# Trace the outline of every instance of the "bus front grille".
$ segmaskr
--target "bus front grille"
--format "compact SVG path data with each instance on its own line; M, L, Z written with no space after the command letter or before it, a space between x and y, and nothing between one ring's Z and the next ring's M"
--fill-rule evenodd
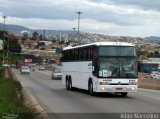
M129 83L111 83L108 85L129 85Z

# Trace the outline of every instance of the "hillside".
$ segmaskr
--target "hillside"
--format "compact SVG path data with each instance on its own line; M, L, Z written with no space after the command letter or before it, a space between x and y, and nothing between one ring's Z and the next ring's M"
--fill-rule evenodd
M39 33L40 34L44 34L44 30L38 29L32 29L25 27L17 25L13 25L7 24L5 26L6 27L6 31L10 31L8 32L15 34L13 35L19 36L20 35L22 31L28 31L29 35L31 36L34 31L35 33L35 31ZM61 30L45 30L45 35L50 35L65 34L71 34L74 32L72 31L71 31L67 30L69 31ZM4 25L1 23L0 24L0 30L2 30L3 32Z
M145 38L151 42L155 42L160 41L160 37L154 36L150 36Z
M132 43L139 46L143 45L150 44L148 40L145 38L137 37L121 36L112 36L101 34L97 34L93 33L95 34L87 33L81 33L79 37L80 44L83 44L95 42L105 41L118 42L116 41L123 42L127 42ZM72 41L78 41L78 34L73 34L69 36Z

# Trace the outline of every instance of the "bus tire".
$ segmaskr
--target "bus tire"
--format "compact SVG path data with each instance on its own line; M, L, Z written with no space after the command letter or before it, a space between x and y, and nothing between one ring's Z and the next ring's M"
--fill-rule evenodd
M88 87L88 91L91 96L94 96L93 85L92 81L89 81Z
M70 80L66 79L66 89L69 90L69 81Z
M73 89L72 84L72 80L70 78L68 86L70 91L71 90Z
M122 92L121 95L122 97L126 97L128 93L126 92Z

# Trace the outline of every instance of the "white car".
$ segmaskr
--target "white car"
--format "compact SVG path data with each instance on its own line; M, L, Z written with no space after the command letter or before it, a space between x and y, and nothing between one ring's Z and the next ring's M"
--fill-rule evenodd
M39 71L43 70L44 72L45 68L44 66L43 66L39 66Z
M62 77L62 73L61 70L54 70L51 75L51 79L55 79L53 80L57 79L60 79L61 81Z
M21 73L22 74L30 74L30 70L28 66L22 66L21 71L20 69Z
M10 67L10 65L8 64L2 64L3 67Z
M152 71L149 75L148 74L146 78L149 79L160 79L160 72L156 71Z

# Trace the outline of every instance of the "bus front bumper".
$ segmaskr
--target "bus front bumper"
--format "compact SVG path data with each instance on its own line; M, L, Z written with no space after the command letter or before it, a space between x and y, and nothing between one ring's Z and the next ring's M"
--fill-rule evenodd
M100 85L96 87L94 91L95 92L137 92L137 85Z

